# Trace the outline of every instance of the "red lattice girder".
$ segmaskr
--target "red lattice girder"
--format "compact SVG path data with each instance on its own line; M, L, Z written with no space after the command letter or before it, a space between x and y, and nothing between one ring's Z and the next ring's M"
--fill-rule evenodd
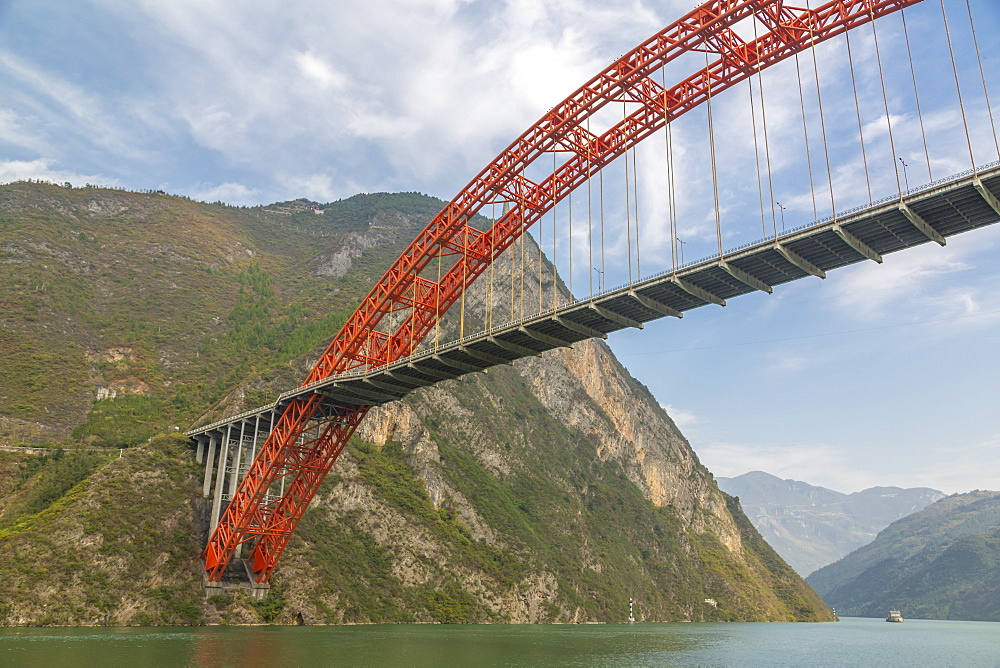
M788 5L782 0L710 0L625 54L542 117L483 170L429 223L384 275L335 337L303 383L309 384L355 368L382 366L409 355L465 290L503 251L561 200L597 172L669 122L765 68L847 30L921 1L917 0L834 0L812 9ZM326 406L321 395L293 400L282 415L219 522L203 554L209 579L218 581L238 544L256 538L251 562L260 582L266 581L316 489L369 408L348 409ZM716 60L666 90L650 76L665 64L690 51L703 51ZM587 120L611 102L639 102L638 108L598 137L586 128ZM540 157L557 151L567 159L538 184L524 177L524 170ZM469 226L472 217L489 203L507 203L510 209L484 233ZM753 42L743 41L731 28L753 15L768 31ZM446 255L456 258L435 284L420 275L432 261ZM392 333L377 329L387 315L409 311ZM282 476L288 481L284 496L266 503L271 486ZM319 437L296 444L310 424L320 429Z
M703 103L710 93L716 95L761 69L856 26L920 0L862 0L830 2L812 10L790 6L778 0L745 1L741 2L709 2L628 53L546 115L489 166L431 222L401 258L398 271L390 270L334 341L307 382L356 367L363 361L357 357L364 328L374 328L391 309L389 301L392 290L379 287L409 280L439 254L464 242L455 233L490 201L511 202L514 208L525 208L522 229L530 226L582 181L667 122ZM703 50L721 54L720 58L667 91L649 77L653 71L688 50ZM582 123L609 102L627 98L644 103L642 108L598 138L581 134ZM572 146L577 159L569 161L545 182L534 184L519 173L546 152ZM772 31L748 44L729 28L756 10L757 17ZM499 239L488 247L493 258L510 245ZM394 347L398 350L411 351L417 342L405 341ZM480 274L457 268L471 282ZM383 351L369 350L366 359L378 358ZM394 361L387 355L379 363Z

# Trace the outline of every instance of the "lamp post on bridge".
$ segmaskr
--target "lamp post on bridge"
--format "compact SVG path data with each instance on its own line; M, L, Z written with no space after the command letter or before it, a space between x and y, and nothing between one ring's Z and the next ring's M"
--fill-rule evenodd
M904 172L904 182L906 187L906 191L908 194L909 190L907 171L908 164L904 160L901 156L898 159L901 164L902 164Z
M594 267L594 271L598 273L598 292L603 292L603 285L604 271Z
M785 230L784 211L787 207L784 206L779 203L781 202L776 201L776 203L779 208L781 213L782 232L783 234Z
M684 263L684 247L686 243L684 240L678 237L675 237L680 246L680 263L683 267Z

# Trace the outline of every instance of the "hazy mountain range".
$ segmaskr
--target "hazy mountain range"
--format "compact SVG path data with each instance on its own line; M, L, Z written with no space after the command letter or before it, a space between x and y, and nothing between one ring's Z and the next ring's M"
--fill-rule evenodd
M721 490L739 498L745 513L764 538L796 571L804 576L835 561L873 540L880 531L894 521L918 511L944 496L942 492L928 488L875 487L847 494L799 481L779 478L764 472L753 471L734 478L716 477Z
M809 576L808 581L840 615L881 617L890 609L900 609L904 617L914 618L1000 621L1000 491L977 491L949 496L908 517L898 520L882 531L874 541Z

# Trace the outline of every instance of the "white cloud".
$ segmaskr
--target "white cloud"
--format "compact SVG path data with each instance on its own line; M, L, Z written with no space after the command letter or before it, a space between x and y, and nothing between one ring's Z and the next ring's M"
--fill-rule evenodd
M663 19L642 3L622 0L610 3L570 1L541 4L512 0L493 4L442 0L386 4L299 3L293 13L277 3L260 3L236 9L223 2L128 3L106 0L102 4L142 42L148 61L148 79L164 106L162 113L182 122L197 144L214 152L225 164L259 172L263 178L278 179L281 174L329 172L331 162L362 185L363 190L415 188L447 197L537 117L609 61L607 43L621 41L624 35L645 35L662 26ZM673 1L672 16L684 5Z
M226 182L197 192L191 195L193 199L206 202L221 201L228 204L239 205L252 205L258 201L259 195L255 190L240 183Z
M875 486L928 487L950 494L970 491L974 489L1000 489L1000 435L977 443L949 448L915 466L901 466L893 470L868 470L858 464L864 461L852 450L821 444L780 445L715 442L697 448L698 457L716 476L735 477L751 471L764 471L783 479L792 479L847 493Z
M777 373L785 374L797 372L806 368L811 364L816 364L815 358L810 358L787 349L780 349L782 350L769 352L765 355L768 361L768 370Z
M59 184L67 182L79 187L88 183L111 186L117 185L116 180L96 175L85 175L69 170L53 168L47 160L39 159L28 161L20 161L14 160L0 161L0 183L6 183L31 179L46 181Z
M906 478L910 485L929 486L948 493L965 492L975 489L1000 490L1000 433L990 438L974 443L949 445L938 448L938 455L931 464L919 467L911 473L906 473Z
M1000 244L1000 229L987 228L970 235L952 237L945 248L931 243L900 253L886 256L883 264L866 263L831 275L830 280L838 307L852 317L864 320L872 320L893 312L897 316L915 308L936 318L970 315L1000 307L992 291L977 277L985 269L992 268L992 254Z
M674 422L677 427L683 429L688 426L703 423L702 419L692 411L668 404L660 403L661 407L664 409Z
M46 122L22 129L86 127L80 134L115 155L197 148L201 153L171 162L195 184L220 181L255 182L259 197L291 198L305 194L288 191L288 174L348 174L361 191L416 189L448 198L538 116L625 50L690 9L690 2L555 0L551 2L435 0L386 3L297 3L293 11L274 1L237 6L218 0L179 0L169 3L97 0L95 20L113 26L138 48L130 79L91 87L11 53L7 65L38 98L47 100ZM755 151L745 88L731 91L717 101L723 195L740 194L743 199L723 200L724 235L735 243L760 236L760 220L739 231L731 219L759 207L757 189L736 181ZM796 74L790 60L766 75L770 159L776 175L801 176L801 125L797 87L782 84ZM687 260L711 251L715 223L705 178L691 179L679 185L681 236L691 239ZM643 195L649 257L663 264L669 253L661 189ZM677 135L678 165L687 176L707 165L702 118ZM823 44L817 50L826 99L840 99L847 62L843 48ZM774 196L788 206L795 225L812 212L811 195L798 183L776 183ZM946 133L951 152L960 155L961 142L953 141L956 114L926 109L928 133ZM858 194L860 154L833 164L845 192ZM871 38L860 34L854 47L859 73L876 74ZM882 142L885 111L872 106L863 113L872 144ZM893 107L900 134L914 134L913 113ZM827 115L855 122L851 105L830 104ZM675 80L687 75L700 61L692 56L669 76ZM889 29L883 48L886 62L901 40ZM802 68L810 110L811 57L806 54ZM851 133L830 126L831 145ZM151 178L152 182L180 183L176 174ZM940 165L962 165L960 160L934 155ZM344 180L320 191L343 193ZM816 120L811 118L814 148L819 145ZM640 171L653 177L658 168L642 166ZM198 171L225 168L225 176ZM149 175L147 163L134 168ZM916 154L908 143L901 154ZM765 201L768 229L771 204Z
M0 71L9 77L7 84L17 80L15 97L21 98L36 118L32 127L27 127L22 119L20 126L21 131L49 134L56 125L58 130L73 135L99 147L115 158L139 159L145 156L116 110L110 110L101 96L69 80L58 73L48 71L15 54L0 50ZM45 143L50 147L56 142L50 140Z
M837 300L841 308L858 318L869 319L882 314L883 308L889 305L897 308L901 300L910 300L924 282L967 270L969 266L962 259L935 246L926 245L903 254L888 256L882 265L864 264L836 281Z
M712 442L695 448L700 459L716 476L734 477L750 471L764 471L784 479L789 478L847 493L886 483L882 477L871 472L856 467L844 451L827 445L806 443L790 445L752 444L725 442Z
M45 142L26 127L25 120L15 111L8 109L0 108L0 142L26 149L35 153L45 151L47 147Z
M302 197L320 202L327 202L355 194L360 191L350 185L342 184L330 174L320 173L302 175L284 176L281 181L285 184L285 189L291 192L300 192Z
M316 55L309 52L295 54L294 59L302 75L322 89L342 89L346 84L346 77Z

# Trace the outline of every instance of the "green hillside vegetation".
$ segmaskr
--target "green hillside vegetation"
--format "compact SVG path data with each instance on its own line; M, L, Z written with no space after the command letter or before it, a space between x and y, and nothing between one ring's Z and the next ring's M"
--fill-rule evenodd
M17 482L8 480L0 531L0 601L0 624L200 624L211 614L232 622L257 621L295 623L297 612L284 597L291 583L279 579L271 600L257 604L240 595L217 596L207 603L201 593L197 556L202 543L205 502L198 497L201 474L182 436L158 436L149 443L120 452L58 451L45 455L3 453L4 471L14 464L21 471ZM640 589L649 608L693 606L710 594L726 602L716 608L701 604L696 619L723 620L769 619L780 609L804 619L817 619L815 595L774 554L729 499L754 558L771 570L766 574L734 566L725 549L707 534L685 547L684 530L670 508L654 508L611 465L597 465L598 480L578 499L556 492L536 474L512 488L499 483L456 448L446 450L456 476L468 476L469 488L492 500L492 514L520 547L504 551L471 538L466 527L447 506L436 509L401 449L390 445L380 449L354 438L347 456L381 499L448 546L448 562L473 570L499 592L516 587L527 572L540 567L558 568L567 580L579 579L571 600L597 617L619 618L629 590ZM323 510L307 514L290 548L290 556L305 558L316 571L306 586L320 608L323 594L337 593L344 607L343 614L310 621L395 622L503 622L506 616L479 604L443 564L435 585L406 585L392 574L397 557L360 526L357 510L336 518ZM552 533L571 509L583 509L582 535L591 545L601 545L602 574L582 566L577 531ZM324 485L323 495L341 480L335 473Z
M127 447L173 425L188 426L239 382L250 386L260 404L300 380L300 373L289 372L288 361L302 359L336 331L407 241L442 203L419 194L357 196L323 206L324 215L316 215L301 202L251 208L208 205L161 195L22 182L0 187L0 314L0 415L10 418L0 437L16 441L64 440L66 436L96 444ZM358 256L348 272L333 283L316 276L313 266L320 255L337 251L345 233L368 228L382 215L413 232ZM151 399L121 398L98 402L88 420L83 417L95 384L119 389Z
M996 577L1000 554L1000 492L977 491L945 498L919 512L895 522L878 535L875 541L810 576L808 580L830 605L843 614L861 616L883 616L889 608L900 609L905 616L914 618L1000 621L1000 584Z
M822 620L827 611L813 591L767 546L731 498L730 510L740 518L740 530L750 550L745 564L737 563L714 535L689 531L674 508L652 506L614 463L594 461L593 447L552 419L536 402L526 401L523 381L510 369L496 368L474 381L463 381L461 395L496 435L508 434L516 427L491 420L516 420L537 436L536 447L516 453L525 466L510 476L498 478L460 445L444 422L431 431L441 453L445 475L504 540L508 548L501 550L474 539L447 502L436 510L405 454L391 443L380 449L355 439L350 450L358 465L357 477L374 486L381 500L413 523L409 531L432 535L445 551L436 563L425 562L436 592L463 592L462 571L473 571L480 582L499 597L532 572L550 572L561 585L558 599L550 601L549 621L568 621L559 610L578 610L589 619L621 620L631 594L639 598L646 618L675 620L760 621L771 619ZM355 511L343 513L321 505L306 515L298 534L308 545L325 544L324 552L312 551L307 560L334 585L341 605L348 601L344 621L372 623L415 620L409 611L429 593L425 585L407 585L390 575L405 556L396 551L379 549L372 534L359 525ZM501 613L460 599L449 601L453 613L436 621L488 622L509 621ZM504 402L521 397L522 403L507 414L488 408L485 396ZM359 549L373 556L378 572L370 572L367 559L350 567ZM349 534L351 541L330 543L330 535ZM718 600L718 608L704 603L706 597ZM367 584L375 577L379 585L374 589ZM332 615L319 620L335 621Z
M735 567L721 543L704 534L685 547L684 531L670 509L653 507L610 466L598 466L604 478L579 499L552 499L550 493L530 494L520 485L515 492L481 471L470 483L483 483L482 494L496 497L497 517L515 517L512 535L526 539L517 549L498 549L471 538L465 525L446 507L436 509L402 452L391 446L380 449L354 438L347 455L381 499L447 546L446 563L433 564L441 578L432 583L406 584L393 571L399 559L361 526L357 510L337 517L324 510L307 513L289 549L289 559L305 559L313 569L308 583L279 577L269 600L255 603L242 594L224 594L205 601L198 573L207 503L198 496L201 474L182 436L158 436L149 443L117 453L75 453L9 456L6 462L20 460L26 482L39 483L0 530L0 625L159 625L262 622L297 623L299 610L288 600L290 588L307 590L311 606L323 612L325 597L335 593L343 609L308 619L310 623L333 622L381 623L427 621L454 623L509 621L503 612L485 608L450 567L461 564L499 594L516 587L531 569L556 566L567 581L577 581L570 600L596 617L619 621L630 591L640 591L647 610L677 609L672 619L694 612L694 618L714 621L784 619L818 620L816 596L770 549L741 514L741 530L757 561L771 571ZM585 507L584 538L600 547L601 574L581 565L577 531L551 535L556 521L543 519L541 510ZM85 469L99 465L47 506L42 484L54 472ZM341 480L334 474L324 484L323 495ZM709 594L720 600L718 609L701 602ZM478 469L466 461L455 474ZM555 620L559 607L552 604L551 615Z
M647 619L766 620L830 620L823 602L763 542L732 499L727 500L745 547L737 559L708 528L714 520L704 508L694 510L695 531L678 508L654 506L615 461L597 459L592 437L555 419L510 366L450 382L455 402L493 441L488 445L512 467L508 476L487 468L471 451L461 426L426 398L409 401L441 457L431 470L465 499L430 500L425 467L412 451L392 442L380 447L355 437L296 532L266 601L253 602L238 592L203 598L198 557L207 534L207 501L201 498L202 468L194 463L190 445L180 433L195 422L266 402L296 383L389 263L442 204L421 194L363 195L323 205L300 200L251 209L201 203L161 194L16 182L0 188L0 444L48 447L46 454L0 451L0 623L7 625L398 622L498 622L522 619L511 605L531 606L536 621L619 620L630 595L639 595ZM496 537L486 541L462 517L467 503ZM367 501L349 508L345 500L355 492ZM632 380L643 401L655 401ZM702 466L692 474L710 480Z
M100 466L117 454L109 451L71 450L68 455L61 447L48 453L24 456L11 452L0 453L1 457L17 471L16 476L12 476L11 484L4 492L0 505L0 529L15 524L22 518L36 514L48 508L93 473Z
M199 467L193 463L185 438L169 435L112 457L68 452L60 456L30 456L22 463L27 487L35 487L13 513L5 505L4 526L0 530L0 622L8 625L193 624L202 620L202 597L196 559L202 544L202 510L195 494ZM46 485L51 473L77 472L78 482L51 503ZM97 469L81 478L78 474L96 464Z

